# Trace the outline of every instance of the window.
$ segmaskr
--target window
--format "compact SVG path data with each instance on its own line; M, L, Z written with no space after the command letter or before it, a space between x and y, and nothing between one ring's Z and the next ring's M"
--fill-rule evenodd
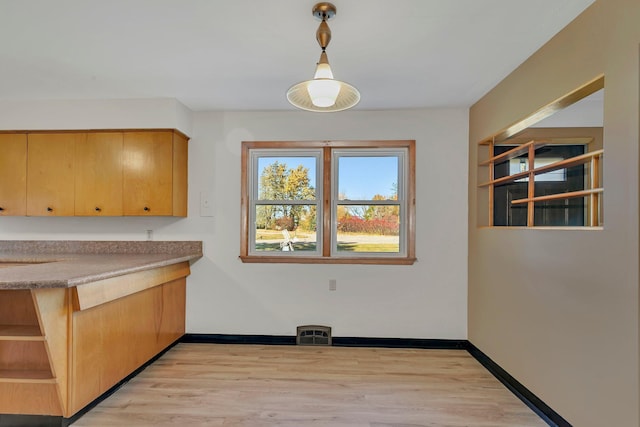
M241 259L245 262L348 263L377 264L412 264L415 260L415 165L415 141L342 141L338 142L243 142L242 157L242 212Z

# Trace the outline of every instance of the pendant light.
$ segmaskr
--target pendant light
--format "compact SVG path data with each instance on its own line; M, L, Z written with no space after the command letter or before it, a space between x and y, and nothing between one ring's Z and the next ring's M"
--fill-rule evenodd
M289 88L287 92L287 99L294 106L301 109L314 112L334 112L348 109L356 105L360 100L360 92L350 84L334 79L328 60L326 49L331 39L331 30L326 22L336 15L336 8L333 4L326 2L315 4L312 10L314 16L321 21L316 33L316 38L322 50L313 79L301 82Z

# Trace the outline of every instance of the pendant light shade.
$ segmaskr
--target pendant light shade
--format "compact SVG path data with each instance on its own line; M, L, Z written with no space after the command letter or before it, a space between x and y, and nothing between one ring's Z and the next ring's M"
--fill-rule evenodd
M322 49L320 59L317 64L314 79L301 82L291 87L287 92L287 98L290 103L300 109L316 112L334 112L348 109L356 105L360 100L360 94L356 88L347 83L334 79L325 49L331 40L331 32L326 21L334 16L336 12L335 6L330 3L317 3L313 9L313 15L322 20L315 36Z

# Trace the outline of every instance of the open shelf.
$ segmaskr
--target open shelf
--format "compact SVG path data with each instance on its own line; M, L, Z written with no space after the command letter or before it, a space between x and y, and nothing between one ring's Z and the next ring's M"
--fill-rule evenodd
M479 187L483 187L491 185L497 186L517 181L517 180L528 177L532 173L536 175L562 169L568 168L588 163L594 158L602 156L605 150L596 150L591 152L590 152L567 159L533 169L533 170L522 172L498 178L492 180L478 185Z
M29 325L0 325L0 340L10 340L14 341L18 340L33 341L43 341L44 338L41 334L39 326Z
M603 188L594 188L596 189L581 190L579 191L560 193L530 198L526 198L513 200L512 199L511 204L521 204L531 202L537 202L555 200L559 200L582 197L586 197L590 196L594 194L599 194L603 192Z
M479 166L485 166L489 165L493 163L497 163L509 160L520 156L528 152L529 147L533 146L534 150L542 147L548 143L548 141L535 140L531 140L523 144L517 146L512 149L495 156L494 156L483 162L479 163Z
M586 128L574 128L561 133L551 129L538 132L534 131L527 132L521 136L498 141L491 139L480 142L478 152L478 198L488 205L487 225L494 226L497 217L499 226L511 224L511 214L516 214L518 223L531 227L545 224L549 221L559 224L567 221L566 216L569 209L574 209L573 215L584 215L584 220L578 218L576 222L587 226L596 227L602 225L602 202L603 198L602 161L604 154L604 149L593 149L602 145L602 131ZM557 200L567 200L585 197L586 201L579 214L574 208L565 207L565 219L560 218L557 210L542 218L538 215L536 203ZM555 179L548 179L542 174L569 169L570 176L570 184L566 178L564 186L547 184L548 181L559 181ZM518 163L526 162L528 170L520 171L522 164L517 168L509 162L513 159L524 159ZM523 215L524 210L511 211L511 207L526 207L526 219ZM570 170L581 165L582 176L578 177L576 169ZM565 206L574 206L575 202L566 202ZM544 164L550 160L555 163ZM541 196L535 194L551 193ZM509 216L505 217L504 208ZM512 189L508 184L515 184ZM512 171L516 173L508 175Z
M56 383L49 361L46 338L42 332L33 296L31 290L0 290L0 385L5 388L11 387L12 392L20 394L17 390L29 390L29 394L37 392L31 388L43 385L47 388L53 387ZM21 399L15 396L11 399Z
M0 370L0 382L23 383L55 383L56 381L49 370Z

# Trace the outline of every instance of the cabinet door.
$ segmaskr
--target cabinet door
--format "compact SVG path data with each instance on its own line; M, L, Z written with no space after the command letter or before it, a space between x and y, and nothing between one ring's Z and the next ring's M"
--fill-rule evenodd
M88 133L85 143L77 143L75 149L75 216L121 216L123 212L122 205L122 189L123 181L122 176L123 168L122 164L123 136L122 132L101 132L97 133Z
M27 134L0 134L0 173L0 215L13 215L17 216L26 215L26 194L27 160Z
M124 132L123 159L123 207L124 215L141 215L164 216L172 215L173 202L172 187L173 149L172 131L156 131L152 132Z
M84 143L86 139L86 133L40 133L28 135L27 186L27 216L74 216L74 158L76 142Z

